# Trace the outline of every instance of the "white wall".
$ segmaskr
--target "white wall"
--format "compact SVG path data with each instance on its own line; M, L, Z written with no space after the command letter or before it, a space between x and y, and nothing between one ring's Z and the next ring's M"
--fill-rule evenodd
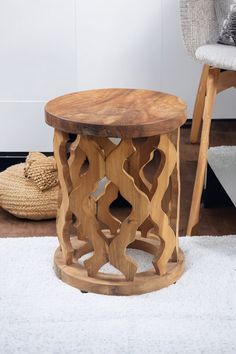
M178 8L178 0L1 0L0 5L0 124L1 128L0 151L22 151L35 150L48 151L52 149L52 129L44 123L43 107L46 101L58 95L77 90L106 87L129 87L161 90L179 95L189 104L189 116L191 116L194 98L200 74L201 66L188 57L182 42ZM232 96L236 93L228 91L219 96L213 118L236 118L236 101Z
M79 0L77 9L78 29L78 36L77 41L79 70L78 71L78 84L81 89L109 87L115 87L149 88L154 89L161 86L161 52L160 47L162 39L161 5L161 1L151 0Z
M46 101L55 96L77 89L76 72L77 64L76 60L75 0L0 0L0 127L1 131L0 142L0 151L20 151L39 150L43 151L52 150L52 131L44 122L44 115L43 108Z

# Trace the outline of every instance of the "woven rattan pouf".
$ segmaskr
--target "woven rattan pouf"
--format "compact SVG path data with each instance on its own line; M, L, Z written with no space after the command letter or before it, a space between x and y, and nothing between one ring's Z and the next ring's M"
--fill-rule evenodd
M183 253L178 246L179 202L180 193L179 166L179 128L186 120L186 106L180 99L174 96L154 91L121 89L87 91L70 94L55 99L46 104L46 122L55 128L54 143L54 152L57 165L62 198L57 220L57 230L60 246L56 251L54 261L56 274L65 282L84 291L106 294L121 295L139 294L160 289L174 283L182 274L184 267ZM137 272L137 264L125 253L128 247L142 250L151 254L153 259L147 272ZM119 192L131 206L131 210L124 220L114 217L109 206L117 197ZM100 271L101 267L109 262L122 274L108 274ZM70 237L70 227L73 221L77 229L77 237ZM155 167L155 173L151 176L146 175L147 168L151 163ZM96 193L100 181L106 179L105 186L101 193ZM92 255L82 263L80 258L91 251ZM75 140L69 144L69 132L76 135ZM117 145L109 138L121 138Z
M58 205L58 186L56 164L54 158L46 156L40 153L30 153L27 158L25 163L22 163L11 166L4 171L0 173L0 207L19 218L24 218L32 220L38 220L51 219L56 217Z

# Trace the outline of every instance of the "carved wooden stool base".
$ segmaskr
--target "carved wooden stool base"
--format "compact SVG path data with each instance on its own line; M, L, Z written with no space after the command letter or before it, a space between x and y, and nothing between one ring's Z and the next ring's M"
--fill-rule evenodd
M157 275L154 267L144 272L136 273L135 277L133 281L126 281L125 277L121 275L111 274L99 272L95 277L89 277L86 269L83 265L79 263L79 258L92 251L92 247L87 243L72 237L72 245L75 250L75 257L71 265L65 265L64 259L60 247L56 250L54 258L54 269L57 276L64 282L82 291L102 294L107 295L136 295L154 291L168 286L176 282L182 274L184 270L184 256L182 250L179 248L179 256L177 262L169 262L167 266L167 273L163 276ZM145 239L137 235L135 241L129 245L129 248L141 250L149 253L155 256L158 252L159 248L158 241L154 239L150 238Z

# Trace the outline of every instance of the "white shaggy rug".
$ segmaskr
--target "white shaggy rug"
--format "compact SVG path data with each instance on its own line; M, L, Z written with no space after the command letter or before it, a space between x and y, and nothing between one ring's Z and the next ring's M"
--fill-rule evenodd
M236 353L236 235L225 237L204 237L182 238L180 242L186 257L186 272L176 284L157 292L133 297L116 297L91 294L83 294L78 290L63 283L55 276L52 267L52 259L57 243L56 238L22 238L0 239L0 354L11 354L15 353L34 354L70 354L78 353L99 354L171 353L190 353L225 354Z
M236 207L236 190L235 186L236 166L236 146L219 146L217 147L211 147L208 151L208 162L215 174L219 181Z

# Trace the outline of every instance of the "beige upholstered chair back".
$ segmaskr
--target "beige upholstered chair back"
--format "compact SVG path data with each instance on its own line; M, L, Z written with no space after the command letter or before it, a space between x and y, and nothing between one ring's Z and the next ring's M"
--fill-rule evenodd
M187 49L190 55L192 55L195 59L195 52L198 47L205 44L209 44L216 43L218 39L219 35L220 28L230 8L230 4L232 4L233 0L180 0L180 7L181 21L184 40Z

